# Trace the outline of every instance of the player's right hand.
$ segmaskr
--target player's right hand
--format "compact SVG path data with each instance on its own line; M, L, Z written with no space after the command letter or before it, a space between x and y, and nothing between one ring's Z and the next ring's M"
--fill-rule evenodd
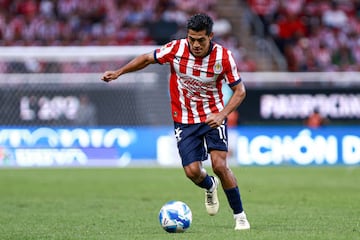
M117 75L116 71L106 71L103 75L101 79L102 80L106 82L110 82L111 81L117 79L118 75Z

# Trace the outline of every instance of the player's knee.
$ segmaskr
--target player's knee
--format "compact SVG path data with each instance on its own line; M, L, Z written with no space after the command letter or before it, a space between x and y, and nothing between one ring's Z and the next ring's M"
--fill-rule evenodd
M216 163L212 165L213 172L218 176L222 176L226 175L227 171L229 170L227 166L225 165L227 164L221 164L223 163L217 164Z
M196 182L198 178L199 178L201 173L192 169L187 169L185 172L185 173L187 177L188 178L193 181Z
M201 177L201 170L199 168L191 167L187 167L185 168L184 169L185 173L187 177L188 178L194 182L197 183Z

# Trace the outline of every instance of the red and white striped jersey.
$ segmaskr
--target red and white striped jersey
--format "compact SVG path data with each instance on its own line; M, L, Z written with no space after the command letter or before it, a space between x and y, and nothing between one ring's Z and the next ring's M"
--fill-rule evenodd
M169 85L170 92L172 115L174 121L179 123L190 124L205 122L208 115L212 113L219 113L224 107L222 85L224 81L232 87L241 81L236 64L229 50L216 43L211 43L209 53L204 57L195 57L190 52L187 39L180 39L171 42L154 51L154 56L157 62L161 64L169 63L171 72Z

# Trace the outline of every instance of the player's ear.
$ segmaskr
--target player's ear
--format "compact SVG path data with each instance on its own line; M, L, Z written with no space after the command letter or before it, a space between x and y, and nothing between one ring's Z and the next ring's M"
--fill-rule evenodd
M214 38L214 33L212 31L209 35L210 40L212 40L213 36Z

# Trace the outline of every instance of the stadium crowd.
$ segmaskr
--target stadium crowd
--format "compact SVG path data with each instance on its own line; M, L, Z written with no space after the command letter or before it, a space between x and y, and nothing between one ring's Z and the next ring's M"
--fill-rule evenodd
M288 70L300 72L305 71L360 71L360 0L247 0L251 10L260 18L265 28L264 35L273 38L279 48L286 58L288 65Z
M187 18L191 15L198 12L207 12L215 21L214 29L216 41L229 48L235 56L240 71L256 71L257 67L255 61L249 57L246 51L246 46L241 46L240 41L233 33L231 24L225 19L219 17L215 9L216 0L203 0L200 4L192 0L91 0L0 0L0 46L78 46L141 45L158 45L163 44L173 39L185 36L185 27ZM264 36L273 39L287 60L289 71L360 71L360 0L352 0L238 0L248 4L250 8L261 20L265 28ZM22 71L28 72L43 72L50 71L73 72L91 72L99 70L93 66L65 64L59 67L48 67L28 68L25 62Z
M256 71L255 62L245 56L244 48L240 46L239 41L231 33L231 25L227 20L219 18L214 7L216 0L203 0L200 5L196 1L188 0L124 0L120 1L114 0L30 0L0 0L0 46L88 46L151 45L161 45L173 39L185 36L186 22L189 16L198 12L207 12L215 21L214 27L216 40L233 51L242 71ZM26 63L21 67L19 63L14 63L25 72L62 71L62 72L97 71L98 69L83 63L81 68L75 64L63 64L59 67L42 67L34 69L27 69Z

